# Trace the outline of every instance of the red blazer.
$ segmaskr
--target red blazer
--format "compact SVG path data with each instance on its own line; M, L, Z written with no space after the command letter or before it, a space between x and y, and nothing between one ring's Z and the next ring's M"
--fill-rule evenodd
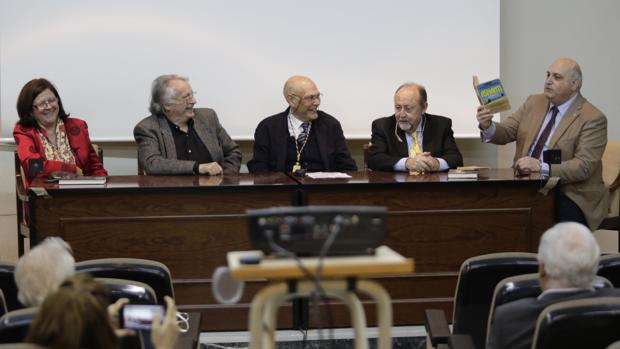
M88 127L85 121L75 118L68 118L65 124L66 132L70 146L76 160L76 164L66 163L59 161L46 160L42 144L35 128L25 128L18 124L15 127L13 133L17 149L18 156L27 177L28 174L29 159L43 158L44 164L43 172L39 173L36 177L47 177L51 172L58 171L76 172L76 166L82 169L83 175L90 176L107 176L107 172L93 147L88 134ZM33 179L29 177L29 182Z

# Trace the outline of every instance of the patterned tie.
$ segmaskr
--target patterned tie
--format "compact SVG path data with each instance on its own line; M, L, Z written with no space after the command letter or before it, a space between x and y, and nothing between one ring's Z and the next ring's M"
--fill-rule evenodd
M539 159L541 155L543 149L554 125L556 117L559 111L557 107L553 106L551 109L552 115L548 123L543 131L540 136L536 144L533 149L531 156L532 158Z
M417 131L413 130L415 131L411 132L411 133L413 140L409 153L409 157L412 157L422 152L422 150L419 143Z
M299 145L303 145L305 142L308 135L309 122L304 122L301 124L302 130L300 134L299 134L297 138L297 142Z

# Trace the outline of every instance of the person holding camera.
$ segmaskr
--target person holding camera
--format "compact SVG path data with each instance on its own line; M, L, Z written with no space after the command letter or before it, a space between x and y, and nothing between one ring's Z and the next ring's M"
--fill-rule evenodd
M76 349L80 348L101 349L120 348L120 337L134 334L131 330L119 328L118 314L123 305L128 303L128 299L121 299L110 306L108 291L105 286L93 279L90 275L81 273L68 279L54 292L47 296L41 305L29 329L26 342L37 344L52 349ZM153 319L151 331L151 341L156 349L172 349L180 332L176 317L176 307L174 302L170 297L166 297L166 314L162 322L157 315Z

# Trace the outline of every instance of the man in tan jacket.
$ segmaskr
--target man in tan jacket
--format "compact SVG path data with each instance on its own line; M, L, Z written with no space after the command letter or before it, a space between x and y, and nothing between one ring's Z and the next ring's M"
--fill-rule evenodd
M607 213L609 196L603 182L601 160L607 141L607 121L605 115L581 95L582 77L581 69L576 61L568 58L560 58L553 62L547 72L543 94L530 95L513 115L498 123L492 121L493 116L488 109L483 106L478 107L476 115L483 141L498 144L505 144L516 140L516 150L514 160L515 171L519 174L540 173L560 177L560 186L556 202L556 222L575 221L596 229ZM542 162L542 152L549 149L561 150L561 163L548 165Z

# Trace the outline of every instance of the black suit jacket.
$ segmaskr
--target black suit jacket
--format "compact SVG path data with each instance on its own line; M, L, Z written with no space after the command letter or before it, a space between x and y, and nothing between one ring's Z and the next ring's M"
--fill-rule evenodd
M395 136L396 120L394 115L374 120L372 124L371 146L369 150L369 157L368 164L370 169L382 171L393 171L393 167L401 158L408 157L409 150L407 146L405 132L398 128L397 131L399 139ZM429 114L424 114L423 142L422 147L424 152L430 152L433 157L443 158L448 164L450 168L455 168L463 164L462 156L456 144L451 126L451 120L445 117Z
M548 306L560 302L592 297L616 297L620 296L620 291L615 289L601 289L596 291L588 290L576 290L573 292L562 292L545 294L542 299L534 298L527 298L514 301L497 307L493 316L488 338L487 349L529 349L532 345L537 319L541 312Z
M287 108L284 112L273 115L262 120L256 128L254 138L253 158L247 164L248 168L251 173L270 171L286 171L287 138L290 137L288 130L288 119L289 109ZM318 144L320 155L325 171L356 171L357 167L355 162L352 158L346 143L340 123L333 116L318 110L318 118L312 122L311 133L314 133Z

